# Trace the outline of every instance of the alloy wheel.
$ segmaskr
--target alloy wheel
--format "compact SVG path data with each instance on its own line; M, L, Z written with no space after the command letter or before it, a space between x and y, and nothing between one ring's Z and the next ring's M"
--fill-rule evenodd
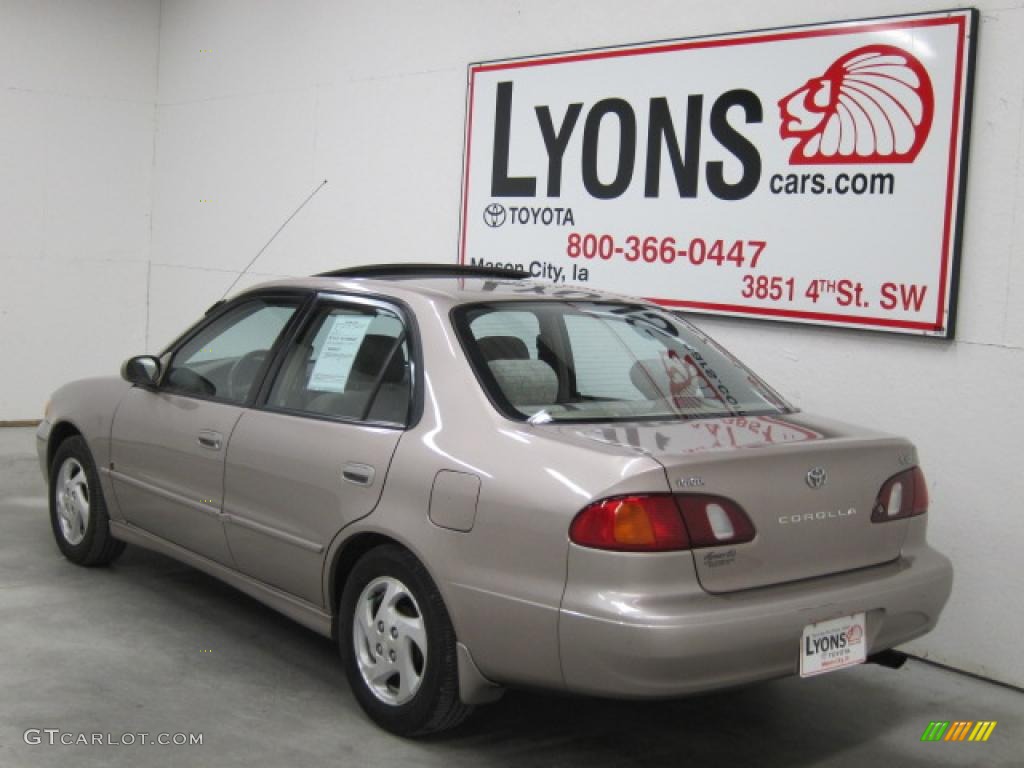
M355 604L355 614L352 628L355 654L360 673L369 690L381 701L392 706L400 706L414 697L422 682L428 658L427 636L422 613L411 591L399 580L389 576L383 576L373 580L364 588Z
M61 532L68 544L76 546L82 542L89 524L90 510L90 495L87 475L83 466L77 459L68 457L61 466L54 492Z

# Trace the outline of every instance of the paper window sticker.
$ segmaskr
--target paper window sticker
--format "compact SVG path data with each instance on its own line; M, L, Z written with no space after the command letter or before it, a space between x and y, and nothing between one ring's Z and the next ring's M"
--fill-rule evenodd
M313 369L308 386L309 390L324 392L340 393L344 392L356 357L374 317L362 315L337 315L330 319L332 324Z

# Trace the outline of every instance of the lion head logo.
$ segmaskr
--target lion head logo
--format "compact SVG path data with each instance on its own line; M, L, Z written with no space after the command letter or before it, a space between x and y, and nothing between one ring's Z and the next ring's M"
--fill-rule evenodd
M917 157L927 138L933 118L934 98L930 79L923 65L909 52L893 46L877 44L858 48L839 58L819 77L814 78L779 101L782 120L780 135L782 139L798 139L790 155L790 164L863 163L910 163Z

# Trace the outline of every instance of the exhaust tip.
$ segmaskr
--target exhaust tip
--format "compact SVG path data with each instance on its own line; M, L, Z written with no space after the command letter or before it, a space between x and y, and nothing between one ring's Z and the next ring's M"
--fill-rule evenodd
M867 662L875 664L891 669L899 669L907 662L908 655L899 651L888 649L872 655L868 657Z

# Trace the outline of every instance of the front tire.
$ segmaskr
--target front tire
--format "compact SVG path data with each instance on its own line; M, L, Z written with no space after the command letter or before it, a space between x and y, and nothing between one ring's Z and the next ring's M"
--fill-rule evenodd
M346 581L339 607L339 644L349 682L357 701L370 718L384 729L401 736L417 736L454 728L473 711L459 699L455 634L439 591L421 563L409 552L397 546L385 545L371 550L358 561Z
M125 548L125 544L111 536L107 509L95 465L85 440L80 436L73 436L63 441L56 450L49 474L49 503L51 524L58 547L67 559L79 565L90 567L106 565L117 559Z

